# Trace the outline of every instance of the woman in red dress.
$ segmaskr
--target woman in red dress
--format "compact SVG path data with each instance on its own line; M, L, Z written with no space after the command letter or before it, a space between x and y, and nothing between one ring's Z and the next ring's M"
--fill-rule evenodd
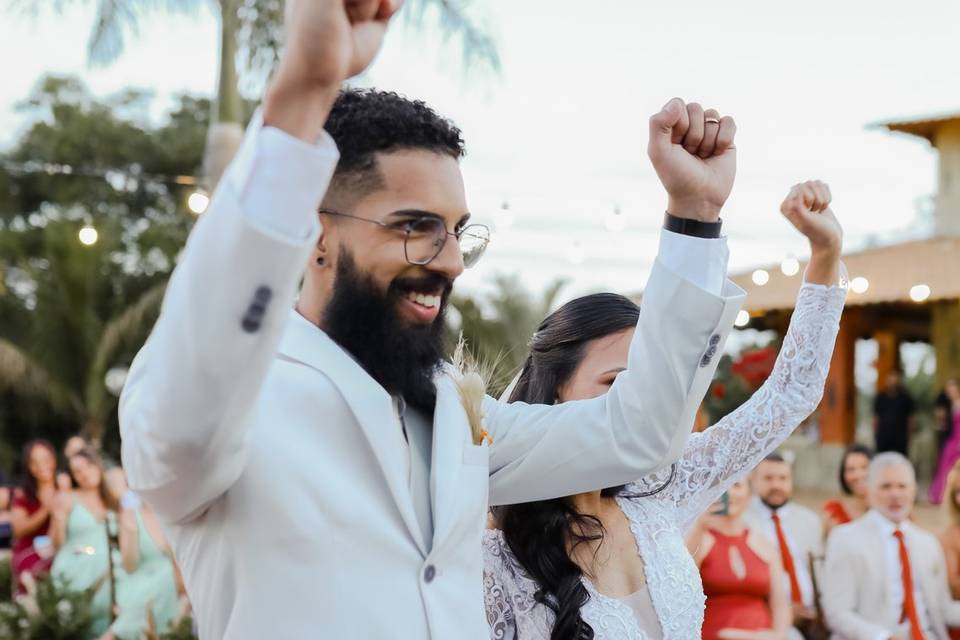
M838 498L826 501L822 508L825 526L827 532L835 526L848 523L862 516L869 508L867 495L868 491L867 474L869 463L873 456L873 451L864 445L854 444L845 451L841 461L839 475L839 482L843 495Z
M54 549L48 537L51 510L56 492L56 451L50 443L44 440L34 440L26 444L23 450L22 465L24 472L24 482L16 492L11 509L11 519L13 530L13 539L11 563L17 594L26 594L23 576L28 574L36 579L48 573L53 559Z
M762 535L747 528L743 516L751 495L746 480L740 480L727 491L727 502L700 519L688 536L687 543L700 570L706 601L702 640L785 640L791 624L791 610L785 584L783 569L774 545Z

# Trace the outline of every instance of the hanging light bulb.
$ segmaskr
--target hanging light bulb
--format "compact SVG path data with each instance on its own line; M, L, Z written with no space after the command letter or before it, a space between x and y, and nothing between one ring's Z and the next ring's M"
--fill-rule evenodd
M86 246L92 246L98 241L98 233L96 229L90 225L86 225L78 232L78 237L81 243Z
M795 257L789 256L783 260L780 267L783 274L789 277L797 274L800 269L800 263Z
M769 280L770 276L766 270L762 269L758 269L753 272L752 277L752 282L758 286L762 286L766 284Z
M205 212L209 205L210 199L206 193L198 190L190 194L187 201L188 209L195 215L200 215Z
M859 294L863 294L868 290L869 286L869 282L867 278L862 276L857 276L850 281L850 287L853 292Z
M745 310L741 309L738 313L735 320L734 325L740 328L744 327L748 325L750 320L750 314Z
M931 293L931 290L929 286L925 284L919 284L911 287L909 294L910 298L915 302L922 302L928 299Z

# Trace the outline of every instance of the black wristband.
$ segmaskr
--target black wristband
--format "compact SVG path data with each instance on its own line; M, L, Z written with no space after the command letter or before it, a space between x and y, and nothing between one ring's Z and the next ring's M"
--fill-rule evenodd
M714 222L706 222L678 217L666 212L664 219L664 229L672 232L701 238L714 239L719 238L721 234L722 222L721 218Z

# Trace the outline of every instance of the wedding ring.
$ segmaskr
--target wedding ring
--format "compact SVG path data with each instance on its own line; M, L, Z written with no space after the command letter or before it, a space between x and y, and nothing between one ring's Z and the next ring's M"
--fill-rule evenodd
M718 118L708 117L706 118L705 119L705 123L720 124L720 120Z

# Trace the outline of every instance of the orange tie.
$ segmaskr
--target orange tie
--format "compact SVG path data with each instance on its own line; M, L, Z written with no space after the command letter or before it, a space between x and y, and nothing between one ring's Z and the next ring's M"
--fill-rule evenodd
M915 599L910 561L902 531L896 530L893 535L898 539L904 597L903 611L901 621L909 620L911 632L911 640L924 640L924 635L921 629Z
M796 604L802 604L802 594L796 572L795 564L784 534L779 516L776 512L772 512L772 517L780 550L781 557L784 568L788 575L790 583L792 602Z

